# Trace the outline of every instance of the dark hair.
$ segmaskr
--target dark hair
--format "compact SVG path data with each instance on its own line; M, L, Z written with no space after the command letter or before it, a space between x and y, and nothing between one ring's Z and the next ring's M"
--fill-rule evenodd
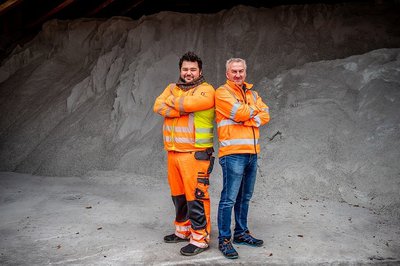
M198 63L199 69L201 72L202 68L202 61L199 56L198 56L193 52L190 51L186 53L180 58L179 65L179 69L181 69L183 61L196 62Z

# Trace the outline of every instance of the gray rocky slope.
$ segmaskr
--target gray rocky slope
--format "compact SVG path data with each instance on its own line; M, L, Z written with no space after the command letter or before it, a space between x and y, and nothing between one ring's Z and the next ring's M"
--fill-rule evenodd
M390 213L399 218L400 200L398 195L400 174L399 158L399 55L400 35L396 26L398 6L352 4L284 6L267 9L240 6L214 14L184 14L163 12L136 20L120 17L103 20L82 19L71 21L49 21L38 36L28 44L15 50L0 66L0 170L54 176L80 176L91 171L116 170L165 178L165 154L162 149L161 123L163 119L151 111L154 100L169 82L177 81L179 56L190 49L196 52L204 59L204 73L208 81L217 88L225 79L225 60L231 57L242 57L248 61L248 81L253 83L271 109L271 122L262 132L259 168L259 196L265 197L283 194L304 197L322 196ZM215 177L221 176L216 166ZM270 139L278 131L282 133Z

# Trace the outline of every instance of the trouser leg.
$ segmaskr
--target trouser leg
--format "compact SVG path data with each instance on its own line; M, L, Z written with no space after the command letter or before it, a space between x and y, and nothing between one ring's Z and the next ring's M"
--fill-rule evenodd
M234 209L235 211L235 229L234 235L237 236L242 234L248 231L248 227L247 223L249 206L250 201L252 197L255 185L257 169L257 154L249 154L239 191L235 205Z
M209 181L209 175L207 172L210 162L201 160L196 160L193 153L184 153L180 155L179 167L184 186L188 210L188 214L191 225L191 238L190 243L203 248L207 247L209 242L211 229L210 216L210 200L208 191Z
M182 238L186 238L190 237L191 232L190 231L191 226L188 213L187 201L186 199L183 181L181 176L177 162L178 158L177 154L173 152L168 152L168 161L167 165L168 171L168 179L170 187L171 195L175 208L175 213L176 213L174 222L175 228L175 234Z
M222 168L223 178L223 188L221 194L218 210L218 220L219 240L227 239L231 239L231 220L232 210L236 201L237 195L238 195L243 176L244 167L242 155L235 155L230 155L224 156L219 159L219 162Z

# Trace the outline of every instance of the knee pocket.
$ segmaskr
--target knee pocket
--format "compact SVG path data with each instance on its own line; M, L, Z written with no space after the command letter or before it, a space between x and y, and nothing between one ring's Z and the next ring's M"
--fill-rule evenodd
M198 177L197 180L197 185L195 191L195 195L196 199L209 199L208 187L209 185L209 179L204 177Z

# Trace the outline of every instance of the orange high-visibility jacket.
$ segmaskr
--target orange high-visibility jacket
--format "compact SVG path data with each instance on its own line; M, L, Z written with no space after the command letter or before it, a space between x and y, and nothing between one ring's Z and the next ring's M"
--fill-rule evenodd
M183 152L204 150L209 147L212 147L213 139L214 102L215 91L213 87L204 81L203 83L196 87L186 91L179 88L175 83L169 84L160 96L156 100L153 108L154 112L164 116L163 134L164 142L164 148L168 151L174 151Z
M217 123L219 144L219 157L231 154L246 153L255 154L260 152L260 146L258 142L259 138L259 127L269 122L270 118L268 106L262 100L256 91L251 90L253 84L244 83L246 87L246 92L241 88L227 79L227 82L216 90L215 95L216 123Z

